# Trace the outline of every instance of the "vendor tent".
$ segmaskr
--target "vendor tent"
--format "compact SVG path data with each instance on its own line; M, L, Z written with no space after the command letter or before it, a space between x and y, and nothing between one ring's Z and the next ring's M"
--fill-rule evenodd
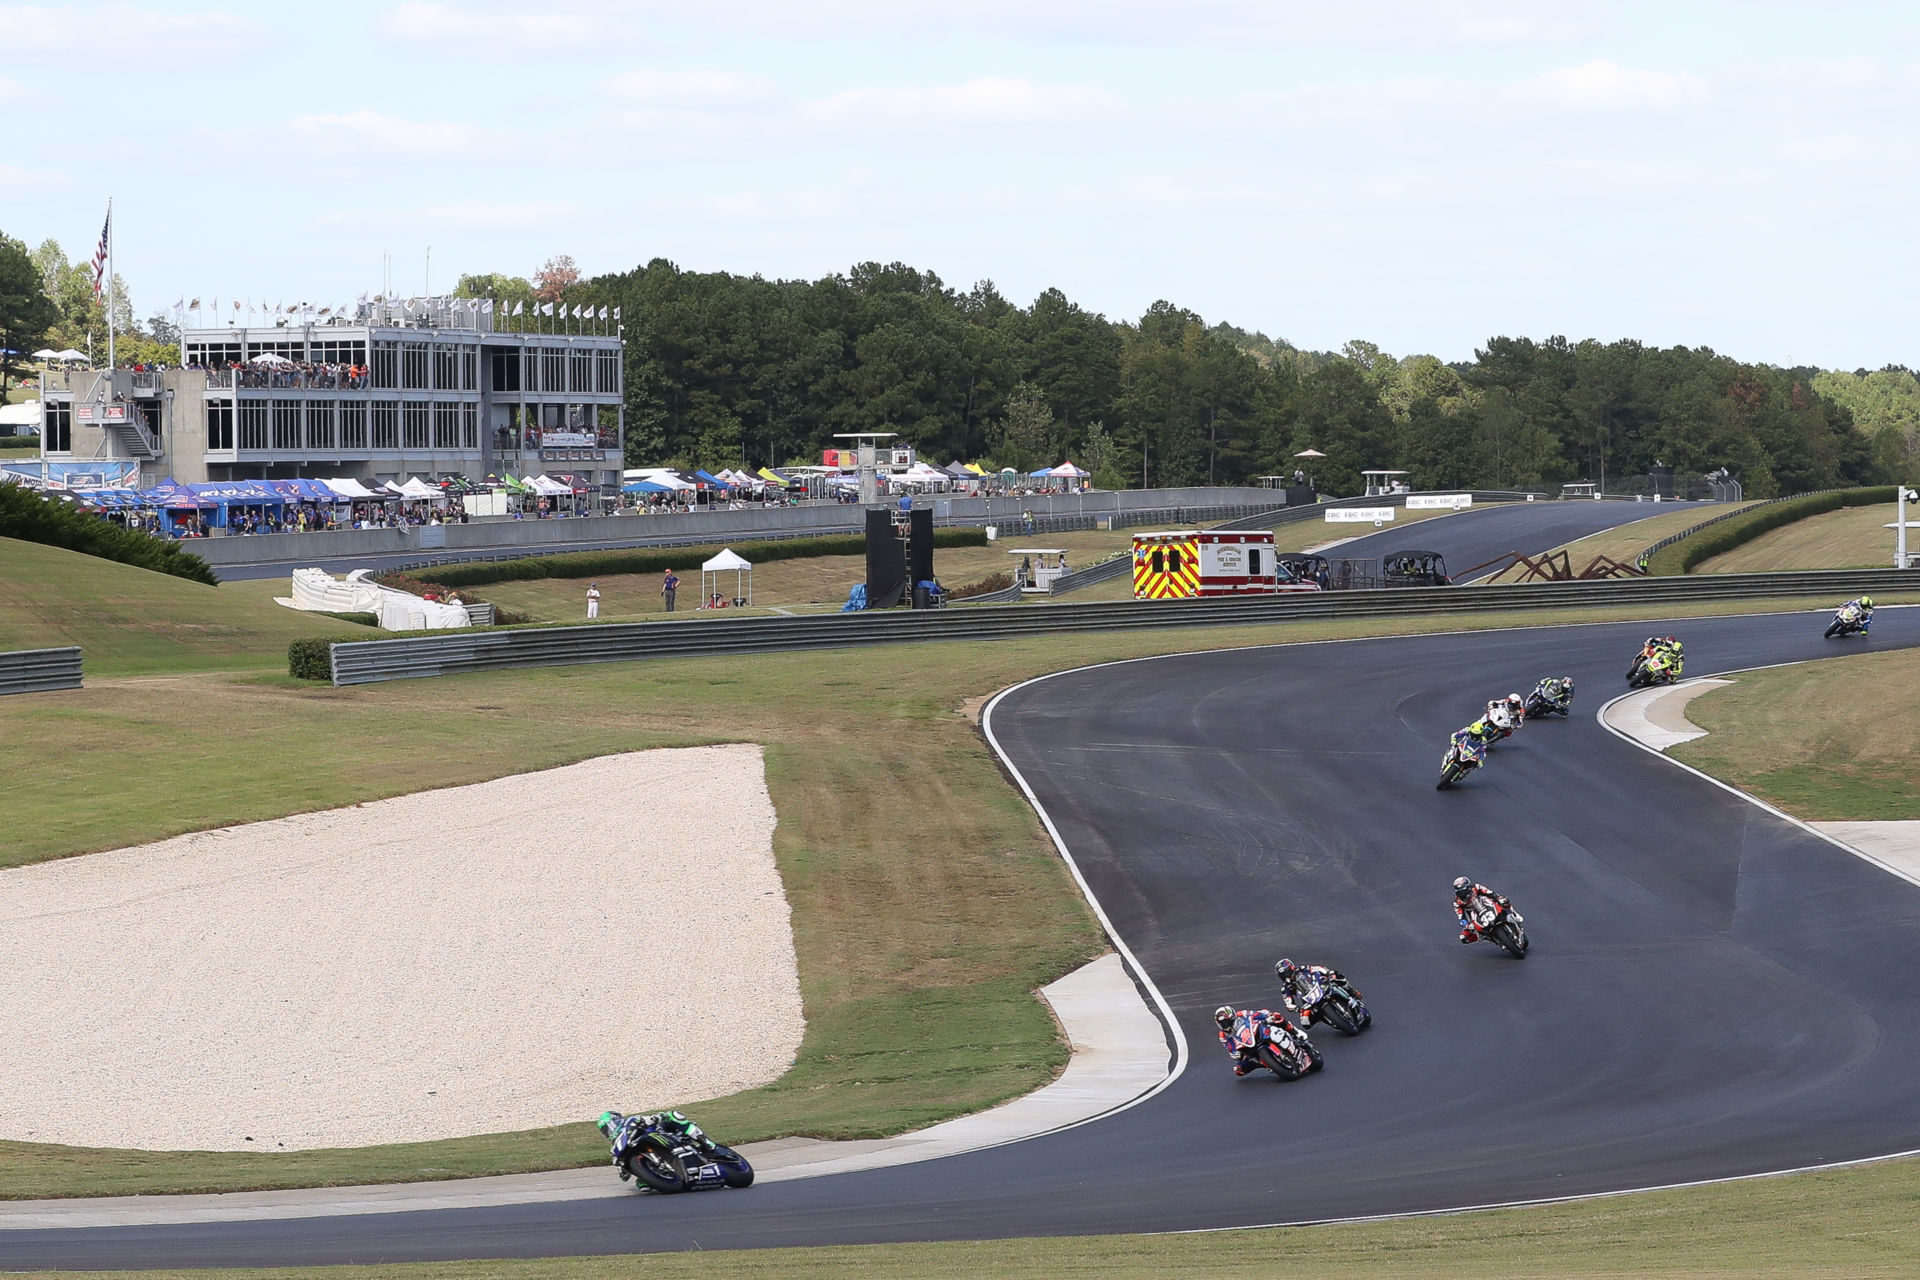
M574 491L573 486L555 480L545 474L541 474L530 478L527 482L534 492L540 496L549 497L571 496Z
M71 348L67 348L54 354L52 358L65 362L80 362L87 361L88 357L83 353Z
M1052 477L1063 478L1087 478L1090 473L1074 465L1069 460L1049 470L1046 474Z
M417 477L411 477L400 487L399 491L403 497L412 500L424 500L436 502L445 502L447 495L439 488L425 483Z
M319 482L341 498L348 500L382 500L390 495L368 489L356 478L336 477Z
M719 574L732 570L736 575L736 588L732 598L735 606L750 605L752 601L751 586L751 563L729 549L724 550L702 564L702 605L710 603L719 592Z
M653 480L642 479L623 482L622 488L623 492L632 493L652 494L674 492L671 487Z

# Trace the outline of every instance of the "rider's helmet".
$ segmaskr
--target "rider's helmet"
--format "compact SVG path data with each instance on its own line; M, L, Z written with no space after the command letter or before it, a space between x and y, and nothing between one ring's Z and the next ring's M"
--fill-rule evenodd
M1289 958L1283 957L1274 964L1276 976L1284 981L1289 979L1297 970L1298 966Z
M1570 693L1574 690L1574 682L1572 677L1568 676L1562 678L1561 682L1565 690Z
M603 1135L609 1139L613 1138L615 1130L624 1118L619 1113L609 1110L602 1113L596 1122L596 1126Z
M1516 693L1509 693L1505 699L1509 707L1516 715L1516 719L1524 711L1525 701Z
M1465 876L1459 876L1453 882L1453 887L1455 898L1464 900L1471 895L1473 884L1472 880Z
M1874 606L1870 596L1862 596L1859 602L1864 609L1871 610Z
M1226 1030L1232 1026L1235 1016L1234 1011L1230 1006L1221 1005L1214 1012L1214 1019L1222 1030Z
M684 1128L690 1123L683 1113L676 1110L670 1110L660 1114L658 1120L671 1123Z

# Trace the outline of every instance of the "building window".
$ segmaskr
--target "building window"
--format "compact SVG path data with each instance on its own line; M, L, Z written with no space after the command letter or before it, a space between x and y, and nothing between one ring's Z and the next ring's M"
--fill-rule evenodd
M597 378L595 390L601 394L619 394L620 365L618 350L602 350L596 353L595 361Z
M427 389L429 385L428 352L427 343L402 343L402 386L406 389Z
M48 401L44 406L43 437L44 450L49 453L70 453L72 449L72 404L68 401Z
M459 389L459 349L452 344L433 344L432 356L433 389Z
M542 360L541 390L565 392L567 386L566 353L565 348L543 348L541 352Z
M321 450L330 451L335 448L335 403L331 401L309 401L306 407L306 446L309 451Z
M429 446L430 407L423 403L408 403L403 405L403 447L410 450L426 450Z
M460 350L462 374L461 389L471 391L479 390L478 371L478 348L473 346L464 346Z
M268 446L268 404L263 401L243 401L239 407L239 448L245 450L265 450Z
M216 402L207 404L207 446L208 450L231 451L235 445L234 422L234 408L230 402Z
M540 389L538 349L528 347L521 350L521 357L523 372L521 381L523 390L532 391Z
M590 349L576 348L570 354L570 389L575 392L588 393L593 392L593 353Z
M471 402L460 404L461 418L461 447L468 450L478 449L478 426L477 405Z
M388 342L375 343L373 350L372 368L373 386L382 389L394 389L398 387L398 352L396 344Z
M365 450L368 446L368 424L366 404L352 401L341 402L339 409L339 424L342 450Z
M273 448L278 451L297 451L301 449L301 401L273 400L272 405Z
M433 404L433 447L439 450L450 450L458 448L458 427L459 417L457 404L443 402Z
M392 450L399 448L399 403L391 401L375 401L371 406L372 438L371 448L375 449Z
M518 391L521 386L521 361L518 351L493 349L487 353L491 370L492 391L500 392Z

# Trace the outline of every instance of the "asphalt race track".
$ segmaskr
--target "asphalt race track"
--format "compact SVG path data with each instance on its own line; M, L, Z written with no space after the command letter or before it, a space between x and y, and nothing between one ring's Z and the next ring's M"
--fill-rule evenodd
M1373 558L1408 550L1440 551L1455 581L1465 582L1464 572L1513 551L1534 555L1619 525L1676 509L1701 509L1713 503L1663 503L1658 506L1614 501L1557 501L1542 503L1508 503L1485 505L1450 515L1364 534L1322 553L1331 558ZM1328 540L1370 528L1355 524L1328 524ZM1585 567L1583 562L1571 566L1576 572ZM1711 513L1702 511L1702 521Z
M1920 609L1883 609L1870 642L1824 642L1818 613L1383 639L1177 656L1067 672L1008 692L990 717L994 734L1051 816L1113 922L1173 1006L1193 1059L1180 1079L1142 1105L1065 1133L925 1164L724 1192L374 1216L0 1234L0 1267L244 1266L600 1253L1225 1227L1431 1210L1634 1188L1800 1167L1920 1148L1920 986L1911 975L1920 933L1920 889L1617 737L1595 720L1645 633L1673 631L1686 640L1689 675L1920 643ZM1318 1030L1326 1071L1298 1082L1233 1077L1213 1037L1212 1006L1273 1001L1272 961L1281 954L1343 968L1365 992L1377 1021L1355 1040ZM1442 745L1487 700L1549 673L1577 678L1575 716L1526 726L1455 792L1434 791ZM1463 872L1513 896L1535 944L1524 962L1456 939L1448 884Z

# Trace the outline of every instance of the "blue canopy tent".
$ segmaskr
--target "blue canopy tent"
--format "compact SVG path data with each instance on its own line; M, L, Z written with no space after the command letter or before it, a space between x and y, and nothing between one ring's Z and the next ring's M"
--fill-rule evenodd
M623 482L622 491L628 493L640 493L649 494L674 492L673 487L655 481L642 480Z
M733 487L729 482L722 480L703 469L695 471L695 477L700 481L712 487L729 490Z
M266 481L266 485L284 498L293 501L332 504L350 501L322 481L308 478L295 478Z
M216 510L217 504L195 493L191 486L179 484L170 477L140 494L143 505L155 508L162 517L164 532L177 536L185 524L201 525L200 513Z
M232 527L232 512L237 508L243 510L258 508L264 514L269 507L284 510L287 500L263 482L247 480L193 484L185 486L198 496L212 503L218 513L213 523L215 527Z

